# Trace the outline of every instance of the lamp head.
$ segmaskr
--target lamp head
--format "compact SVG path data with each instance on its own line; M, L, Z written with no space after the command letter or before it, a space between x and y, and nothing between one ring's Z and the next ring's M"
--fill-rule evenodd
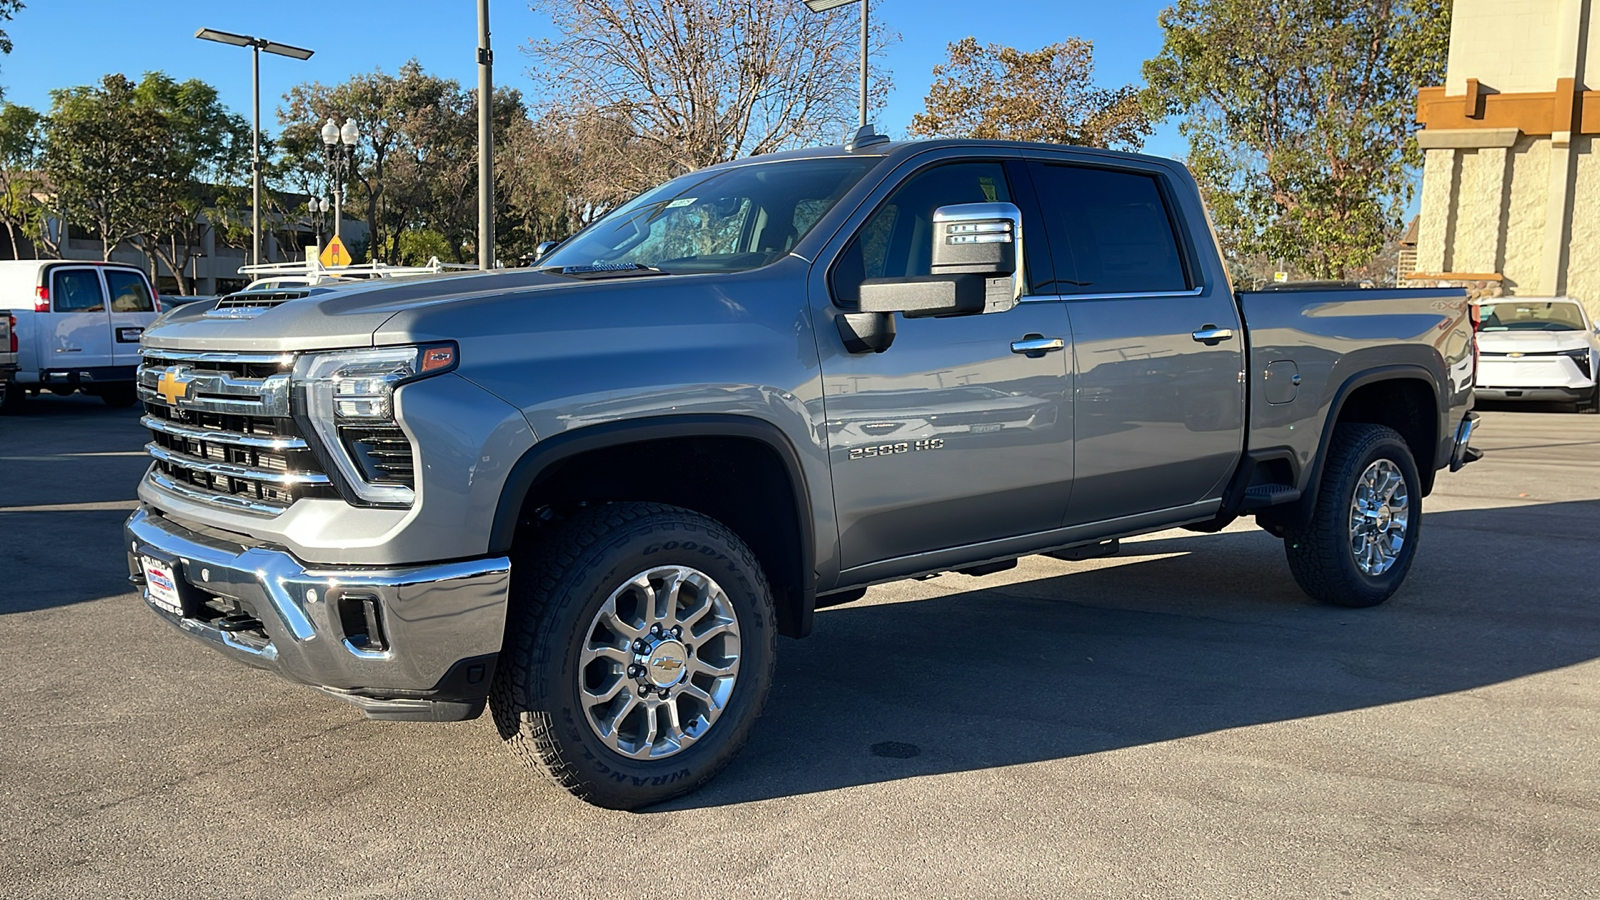
M330 147L338 143L340 136L340 131L339 127L332 118L329 118L322 127L320 132L323 143Z
M355 147L360 136L357 126L353 118L347 119L339 134L344 144L349 147Z

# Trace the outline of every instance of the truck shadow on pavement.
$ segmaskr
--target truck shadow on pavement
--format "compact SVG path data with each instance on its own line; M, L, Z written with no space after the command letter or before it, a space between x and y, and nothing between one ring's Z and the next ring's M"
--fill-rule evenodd
M1133 542L1105 568L1041 561L1072 573L920 600L843 607L819 612L811 639L783 642L773 694L743 753L712 785L659 810L710 807L916 777L1058 759L1252 725L1354 710L1472 689L1600 658L1600 613L1592 575L1600 558L1591 537L1600 526L1600 500L1429 514L1420 554L1403 589L1385 606L1356 611L1318 605L1301 595L1288 573L1280 542L1258 531Z

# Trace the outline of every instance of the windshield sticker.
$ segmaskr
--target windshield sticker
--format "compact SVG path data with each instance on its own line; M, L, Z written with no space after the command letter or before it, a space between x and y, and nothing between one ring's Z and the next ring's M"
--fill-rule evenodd
M695 203L697 198L691 197L686 198L679 198L667 204L664 208L669 209L689 206Z

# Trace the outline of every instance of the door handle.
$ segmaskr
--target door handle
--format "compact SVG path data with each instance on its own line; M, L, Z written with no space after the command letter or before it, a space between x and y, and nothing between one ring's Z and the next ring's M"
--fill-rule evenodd
M1067 344L1063 338L1047 338L1036 335L1030 335L1022 339L1011 343L1011 352L1021 354L1034 355L1063 350Z
M1231 328L1220 328L1208 323L1199 330L1192 333L1192 339L1210 346L1214 346L1223 341L1231 340L1235 334Z

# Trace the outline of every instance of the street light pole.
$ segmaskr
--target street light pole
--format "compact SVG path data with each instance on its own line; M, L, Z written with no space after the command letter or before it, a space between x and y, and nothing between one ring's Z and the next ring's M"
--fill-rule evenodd
M860 74L859 126L865 126L867 122L868 92L868 13L869 0L859 0L861 7L860 40L859 62Z
M262 237L260 221L261 201L260 116L260 52L264 50L274 54L302 60L310 59L314 51L255 37L200 27L194 36L199 39L252 49L252 91L253 95L252 166L252 264L260 265Z
M479 47L478 52L479 75L478 94L479 188L478 256L480 270L488 270L494 267L495 256L492 109L492 76L493 56L490 40L488 0L478 0Z
M252 265L260 265L262 239L260 223L261 191L260 132L260 44L254 41L251 45L252 53L253 120L252 137Z

